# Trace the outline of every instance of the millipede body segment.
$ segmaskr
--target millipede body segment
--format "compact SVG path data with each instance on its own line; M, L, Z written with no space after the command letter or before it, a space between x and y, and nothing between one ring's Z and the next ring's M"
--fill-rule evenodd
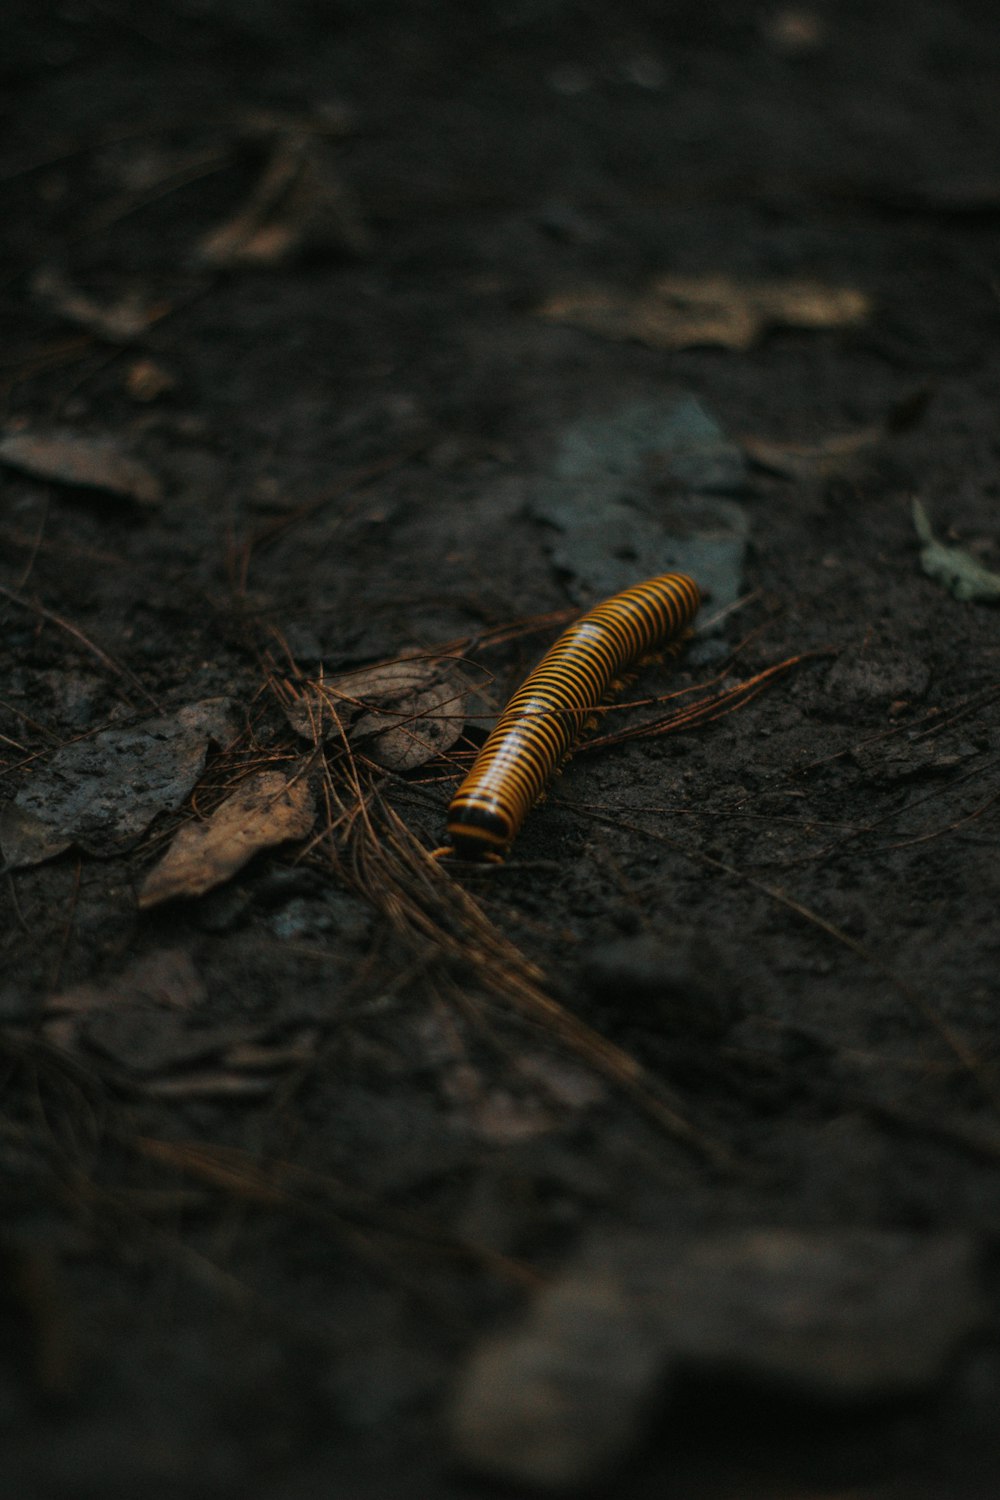
M700 604L699 586L688 576L672 572L635 585L590 610L562 634L512 697L451 802L446 825L451 845L445 851L465 860L501 859L547 784L623 674L649 653L677 649Z

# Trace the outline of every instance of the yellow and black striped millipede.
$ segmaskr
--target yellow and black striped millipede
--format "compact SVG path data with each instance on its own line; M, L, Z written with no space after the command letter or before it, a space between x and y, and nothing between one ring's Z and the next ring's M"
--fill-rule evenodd
M501 860L550 779L594 718L595 712L620 685L620 677L649 653L676 652L700 605L699 586L688 576L671 572L631 587L590 610L563 633L510 700L450 804L447 821L449 845L434 853L469 860Z

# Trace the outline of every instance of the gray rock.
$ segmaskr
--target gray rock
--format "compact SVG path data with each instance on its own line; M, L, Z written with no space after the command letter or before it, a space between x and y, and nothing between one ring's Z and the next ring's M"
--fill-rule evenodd
M640 1438L656 1408L691 1374L724 1376L760 1390L821 1403L868 1402L928 1389L939 1378L947 1361L982 1315L971 1243L957 1236L922 1236L877 1230L803 1231L764 1228L686 1238L621 1237L596 1245L538 1298L520 1328L489 1338L475 1350L454 1397L450 1421L456 1454L475 1473L570 1494L606 1478Z

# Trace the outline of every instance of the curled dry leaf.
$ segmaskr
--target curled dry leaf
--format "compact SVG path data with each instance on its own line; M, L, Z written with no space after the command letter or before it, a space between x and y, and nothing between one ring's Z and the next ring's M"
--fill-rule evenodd
M144 909L179 896L195 897L226 881L262 849L306 836L315 819L315 804L305 777L267 770L248 779L203 823L190 823L180 830L163 859L149 874L140 891L139 906Z
M414 657L391 662L311 685L310 690L285 710L295 732L311 740L333 737L340 727L348 730L349 739L380 765L398 772L413 770L454 745L462 731L469 685L452 660L437 661Z
M142 462L124 453L118 440L111 436L86 437L64 428L46 432L14 431L0 437L0 463L39 478L62 484L96 489L151 506L159 504L163 497L163 487L160 479Z
M547 320L579 327L609 339L635 339L652 347L671 350L700 346L718 346L738 350L749 349L769 327L782 326L809 329L848 327L864 321L871 311L866 295L851 287L833 287L806 280L743 282L723 275L662 277L638 293L607 287L555 295L542 305L538 314Z

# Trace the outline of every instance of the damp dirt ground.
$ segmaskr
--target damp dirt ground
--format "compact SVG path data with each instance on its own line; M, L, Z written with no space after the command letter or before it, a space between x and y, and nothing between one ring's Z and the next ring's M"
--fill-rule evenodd
M922 500L939 539L998 569L1000 36L989 4L511 3L86 3L44 10L12 0L2 50L2 415L5 432L98 436L156 477L150 498L2 469L2 796L12 803L67 745L223 697L237 729L210 742L193 785L126 839L87 842L2 874L0 1490L15 1497L386 1495L451 1500L558 1483L533 1449L530 1409L503 1456L503 1413L467 1396L484 1340L511 1338L595 1246L643 1245L669 1285L680 1254L797 1234L838 1265L861 1230L924 1253L955 1245L921 1307L859 1272L874 1310L846 1343L846 1398L815 1349L851 1316L852 1265L801 1318L744 1300L747 1357L695 1327L686 1367L664 1356L631 1384L596 1334L589 1368L549 1349L539 1356L585 1484L638 1496L988 1496L1000 1481L998 859L1000 788L1000 620L995 603L962 600L922 570L911 502ZM465 655L499 704L584 596L536 503L568 432L692 399L742 457L724 498L746 524L735 605L676 665L653 664L628 685L629 702L689 687L695 700L794 659L756 695L702 725L577 754L498 868L425 867L476 725L445 756L396 772L292 733L281 693L406 653ZM594 287L620 307L663 276L852 289L864 315L822 327L777 317L749 338L664 339L540 316L552 299ZM318 810L310 837L267 849L210 892L139 909L142 882L175 833L259 767L304 767ZM653 519L687 497L654 450L630 482ZM635 1416L589 1458L588 1382ZM646 704L604 718L602 734L664 711Z

